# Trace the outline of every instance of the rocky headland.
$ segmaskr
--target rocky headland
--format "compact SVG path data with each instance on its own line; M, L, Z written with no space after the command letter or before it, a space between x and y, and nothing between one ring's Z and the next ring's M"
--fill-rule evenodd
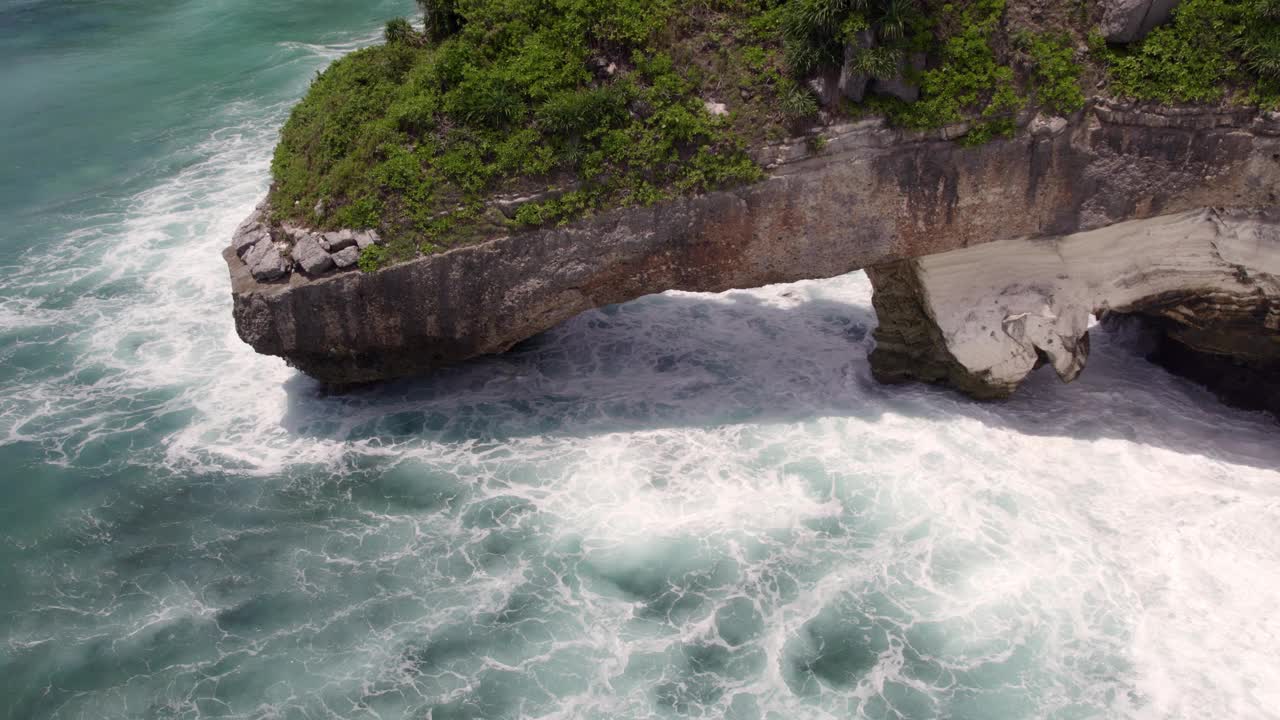
M583 219L535 229L507 228L488 237L378 268L362 263L362 252L384 242L376 231L310 230L295 222L274 220L266 203L244 223L224 255L232 274L236 329L247 343L336 388L413 375L485 354L498 353L587 309L670 290L717 291L868 270L880 323L871 360L876 377L885 382L916 380L948 384L980 399L1006 397L1035 368L1048 363L1067 382L1086 367L1090 316L1141 318L1162 341L1156 357L1173 369L1217 386L1229 398L1280 413L1280 209L1280 114L1253 107L1125 101L1099 96L1069 114L1021 112L1006 133L978 144L954 141L974 130L972 120L925 130L902 128L882 117L819 124L802 135L750 148L750 157L764 172L754 183L666 199L645 207L606 209ZM522 205L545 202L546 194L491 197L488 212L513 218ZM1146 19L1102 22L1119 34L1146 34ZM1144 17L1164 11L1143 6L1130 12ZM830 82L847 87L848 73Z

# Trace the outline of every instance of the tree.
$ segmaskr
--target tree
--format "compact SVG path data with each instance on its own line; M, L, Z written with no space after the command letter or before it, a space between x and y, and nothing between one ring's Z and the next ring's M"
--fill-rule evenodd
M464 20L456 9L456 0L416 0L423 13L426 35L433 42L439 42L457 33L463 26Z

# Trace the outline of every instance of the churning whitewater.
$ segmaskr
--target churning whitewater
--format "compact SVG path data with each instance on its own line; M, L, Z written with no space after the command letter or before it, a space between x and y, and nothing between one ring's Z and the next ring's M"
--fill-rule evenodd
M1280 718L1280 444L1271 418L1221 407L1208 393L1145 362L1132 340L1096 332L1090 368L1072 387L1041 371L1010 403L977 404L943 389L875 385L866 361L875 321L864 275L710 295L671 293L588 313L506 355L345 397L330 397L276 359L257 356L234 335L222 248L265 191L277 128L318 67L376 37L382 20L412 11L412 2L191 1L70 7L42 0L0 0L0 92L30 100L0 109L5 223L0 254L0 711L12 718L1128 718Z

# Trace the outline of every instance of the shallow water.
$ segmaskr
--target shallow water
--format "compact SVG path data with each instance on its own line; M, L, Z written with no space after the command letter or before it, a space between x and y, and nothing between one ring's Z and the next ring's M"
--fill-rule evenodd
M437 718L1262 718L1280 714L1280 448L1273 420L1221 407L1205 391L1147 364L1118 339L1100 334L1086 375L1071 387L1039 373L1012 402L982 406L940 389L876 386L865 359L875 321L864 275L715 295L671 293L588 313L505 356L343 398L327 397L278 360L256 356L235 337L221 248L264 191L275 130L316 69L376 36L382 20L411 10L412 2L0 0L0 96L17 99L0 110L0 491L0 711L13 718Z

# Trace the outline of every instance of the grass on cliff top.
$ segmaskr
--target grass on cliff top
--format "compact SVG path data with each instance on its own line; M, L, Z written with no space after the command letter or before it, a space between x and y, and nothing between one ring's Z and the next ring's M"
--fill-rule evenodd
M273 163L275 216L321 227L377 228L389 242L360 263L369 269L515 229L564 222L604 208L650 204L671 197L756 181L764 175L747 153L750 147L796 134L819 121L819 97L809 80L833 76L844 63L875 77L904 76L922 87L922 100L914 105L872 97L862 109L847 103L827 107L827 118L886 111L895 122L915 129L972 120L971 143L1012 132L1014 114L1033 103L1067 114L1084 103L1069 37L1029 36L1010 44L1002 29L1006 0L965 0L953 3L901 0L431 0L424 34L401 20L388 24L386 44L352 53L320 74L285 126ZM539 196L505 215L491 201L500 195ZM906 60L918 52L930 57L927 70L912 70ZM727 105L725 116L709 113L707 102ZM849 44L861 47L850 59L843 54Z

